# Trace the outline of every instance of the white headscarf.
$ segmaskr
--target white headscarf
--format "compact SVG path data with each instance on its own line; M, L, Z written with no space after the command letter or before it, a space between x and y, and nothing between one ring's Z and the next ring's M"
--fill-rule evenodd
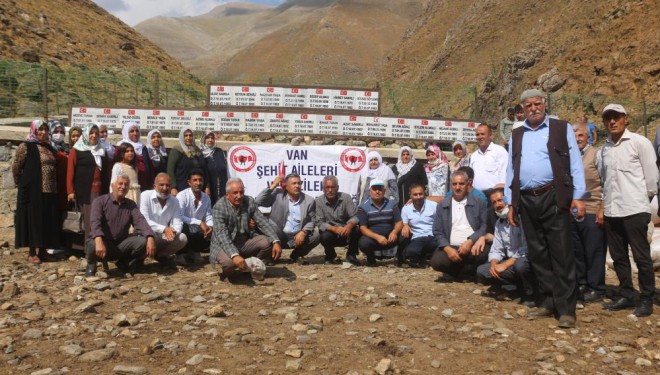
M89 123L84 126L81 136L78 140L73 147L78 151L90 151L94 158L96 163L100 170L102 169L102 157L105 156L105 150L101 144L99 136L99 140L94 146L90 142L90 134L94 127L98 129L98 125L93 123Z
M105 138L99 137L99 141L106 152L106 155L112 160L114 157L114 146L110 144L107 137ZM100 125L96 124L99 126L99 132L103 126L107 129L107 125Z
M215 151L215 143L213 147L208 147L205 142L205 140L209 135L213 135L214 142L215 140L215 133L211 130L206 130L200 139L200 149L204 157L209 157L213 155Z
M178 138L179 140L179 145L181 149L188 157L200 154L200 150L197 146L194 139L194 131L189 128L185 128L180 130ZM184 135L186 131L189 131L193 133L193 141L191 146L186 146L184 139Z
M129 134L130 130L135 127L139 132L139 127L138 123L134 122L128 122L123 125L122 131L122 135L123 139L118 142L117 145L118 146L124 143L128 143L133 146L137 157L138 155L142 155L144 144L139 140L136 142L131 141Z
M408 146L402 146L399 152L398 159L396 164L398 175L399 177L403 176L409 172L416 163L416 160L413 153L411 148ZM408 151L410 157L410 161L404 164L402 160L402 155L404 151Z
M147 137L147 141L146 145L150 159L154 161L159 161L163 158L167 156L167 151L163 141L162 140L162 134L158 129L153 129L148 133ZM152 145L151 141L154 134L157 133L161 136L161 143L159 149L155 149Z
M362 168L361 172L362 178L370 178L371 180L376 179L380 179L386 182L390 180L395 180L396 178L393 173L390 167L382 163L382 156L376 151L370 151L367 155L367 165ZM369 162L376 157L380 165L375 169L370 169Z

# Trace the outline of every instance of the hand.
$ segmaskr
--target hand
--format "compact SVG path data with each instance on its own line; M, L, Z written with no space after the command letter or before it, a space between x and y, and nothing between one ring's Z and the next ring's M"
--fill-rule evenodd
M173 228L171 227L166 227L163 232L163 236L166 241L170 242L174 240L176 234Z
M458 253L462 256L469 254L471 249L474 242L470 239L467 240L461 244L458 250Z
M397 243L398 239L398 234L393 232L391 233L390 233L387 239L388 244L393 244Z
M279 242L277 242L272 245L272 256L273 260L277 260L280 258L282 251L282 250L281 246Z
M75 200L75 194L73 193L69 194L68 194L67 198L68 202L74 202Z
M255 230L257 229L257 225L256 221L252 218L250 218L248 222L248 225L251 230Z
M515 227L519 226L517 213L515 209L511 204L509 207L509 211L507 217L508 221L510 225Z
M501 279L501 278L500 274L507 268L502 269L502 267L500 267L504 264L499 263L499 264L494 262L492 264L491 262L490 273L494 278Z
M156 254L156 245L154 237L150 236L148 238L147 236L146 251L146 255L151 258L154 258Z
M211 195L211 191L210 187L208 187L205 189L205 193L210 197Z
M584 218L586 211L584 200L579 200L573 199L575 200L572 200L570 208L570 209L572 213L574 208L577 208L577 213L574 217L579 220Z
M486 242L485 236L481 236L472 247L471 250L471 254L475 256L479 255L483 252L485 248Z
M301 230L294 236L294 241L295 247L299 247L303 245L305 241L306 237L306 233L305 232Z
M412 232L409 225L408 224L404 224L403 228L401 233L404 238L410 238L412 234Z
M96 256L100 259L105 259L106 255L106 248L102 237L96 237L95 240L95 250Z
M597 212L595 221L598 226L602 228L604 225L604 209L602 206L598 209L600 210ZM660 214L660 210L659 208L659 212Z
M349 228L347 224L346 226L341 226L333 227L337 229L335 229L335 234L341 237L343 237L345 238L349 236L351 232L352 228Z
M178 194L178 190L176 188L172 188L171 190L171 194L172 196L176 196Z
M462 259L459 253L454 248L450 246L446 246L443 250L447 255L450 260L454 263L458 263L462 261Z
M376 240L381 246L385 246L388 245L388 239L386 237L379 235L378 234Z
M247 270L247 265L244 258L242 256L238 255L232 258L232 260L233 264L239 269L243 271Z
M201 222L200 227L201 231L202 229L204 239L208 239L210 236L212 232L213 228L209 226L204 222Z
M282 180L282 176L278 175L273 181L270 186L270 190L273 190L279 186Z

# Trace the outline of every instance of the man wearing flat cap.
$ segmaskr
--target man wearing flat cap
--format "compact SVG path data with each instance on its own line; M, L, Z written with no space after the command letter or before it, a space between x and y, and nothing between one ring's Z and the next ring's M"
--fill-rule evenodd
M555 315L559 317L558 327L571 328L575 326L577 291L574 250L570 224L571 210L579 220L586 214L584 200L587 196L582 159L572 128L567 122L551 118L546 113L546 95L537 89L523 91L520 100L526 115L525 123L512 132L505 190L505 201L510 204L508 220L512 226L522 225L528 245L528 254L531 265L538 280L542 299L540 306L530 312L529 316L538 317Z
M603 204L598 215L603 218L610 253L620 285L619 290L621 296L610 303L604 304L604 308L614 311L636 307L633 314L639 317L652 315L655 287L655 279L653 265L650 253L650 245L647 239L647 228L651 218L650 201L657 192L658 174L655 151L650 141L642 136L627 130L628 118L625 108L618 104L609 104L603 109L602 118L609 135L597 156L597 164L602 178L603 190ZM629 245L638 268L640 295L638 303L634 302L635 292L632 280L631 268L628 252Z

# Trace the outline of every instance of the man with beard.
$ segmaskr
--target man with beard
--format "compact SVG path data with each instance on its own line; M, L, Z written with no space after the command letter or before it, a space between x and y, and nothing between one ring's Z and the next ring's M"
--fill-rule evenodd
M432 254L436 247L436 242L433 232L433 226L437 204L436 202L426 199L424 186L417 184L413 184L410 188L410 197L412 204L405 205L402 209L401 216L403 224L403 228L401 234L403 239L399 251L399 262L403 262L407 257L409 266L416 268L423 267L426 259Z
M527 245L522 228L511 226L507 220L509 209L508 205L504 202L504 188L494 188L490 195L491 204L498 218L495 224L492 245L488 254L488 263L481 264L477 269L477 278L481 283L501 285L505 289L515 286L521 298L521 303L527 306L533 306L533 275L527 257Z
M212 205L210 197L202 191L204 184L204 172L199 169L195 169L190 172L188 180L189 188L183 190L178 193L176 197L179 202L181 214L180 215L183 222L183 232L187 237L188 241L183 253L179 252L176 257L176 263L181 266L186 266L188 260L194 263L204 263L200 253L201 251L209 248L213 229Z
M486 197L489 195L490 190L496 186L505 182L508 159L507 151L501 146L493 143L492 128L486 124L480 124L476 130L476 137L478 148L472 155L470 161L470 166L474 171L474 177L473 184L474 188L482 191Z
M156 251L155 258L163 267L176 269L176 264L172 256L185 247L187 240L187 236L182 232L183 224L180 211L179 202L174 196L170 195L171 187L171 180L169 175L165 173L160 173L155 177L154 189L142 192L140 199L140 210L155 234L156 246Z
M580 153L572 130L567 122L551 118L546 115L546 95L539 90L531 89L523 92L520 99L526 114L525 124L513 131L510 143L511 150L505 189L505 200L510 204L509 223L517 227L520 218L527 242L529 259L540 285L543 300L538 308L528 314L533 317L559 315L559 328L572 328L576 324L577 286L575 272L575 259L570 227L572 209L577 219L583 218L585 213L584 199L589 196L585 186L584 170Z

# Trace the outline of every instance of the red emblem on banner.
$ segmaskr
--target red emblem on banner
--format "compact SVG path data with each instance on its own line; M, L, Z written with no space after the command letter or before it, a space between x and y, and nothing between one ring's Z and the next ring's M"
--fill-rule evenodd
M372 92L368 91L366 92L364 92L364 96L366 97L370 97L372 96Z
M247 172L251 170L256 164L257 160L256 153L250 148L246 146L240 146L233 149L232 150L229 156L230 163L232 167L238 172Z
M326 115L325 118L325 120L329 121L333 120L333 116L331 115Z
M87 113L87 108L83 108L85 107L79 109L79 113Z
M223 92L225 91L225 87L221 86L218 86L217 89L218 92Z
M365 166L366 162L366 156L363 150L358 148L348 148L343 151L340 157L340 161L342 166L346 171L351 172L358 172Z
M450 121L446 121L445 124L446 127L450 127L452 126L452 122Z
M428 120L422 120L421 123L422 125L426 126L430 125L429 124Z
M243 92L249 92L250 90L250 88L248 87L242 87L241 90Z
M324 90L322 89L316 89L316 94L321 95L323 94Z
M405 119L398 119L397 122L397 124L402 125L406 124L405 123Z
M152 114L156 116L160 115L160 110L153 110Z
M274 92L274 88L270 87L268 87L267 90L268 93L272 93Z
M232 118L236 115L232 112L228 112L227 115L228 118Z
M103 111L104 114L111 114L111 109L107 108L104 108Z
M277 119L282 119L284 118L283 113L277 113L276 116Z
M347 90L341 90L340 93L341 96L345 96L348 95Z
M183 116L185 115L185 111L181 110L180 110L178 111L177 112L177 116Z
M135 115L135 110L133 109L129 109L128 112L129 115Z
M357 117L355 116L349 116L349 120L352 121L357 121Z
M299 89L297 88L292 88L291 91L292 93L297 94L299 93Z
M251 118L256 119L254 118L259 118L259 113L253 113L255 112L251 113Z
M474 128L476 125L476 124L472 122L468 124L469 129L470 128Z
M209 117L209 112L207 111L203 112L202 113L202 117Z
M306 114L301 114L300 118L304 120L308 119L308 115Z

